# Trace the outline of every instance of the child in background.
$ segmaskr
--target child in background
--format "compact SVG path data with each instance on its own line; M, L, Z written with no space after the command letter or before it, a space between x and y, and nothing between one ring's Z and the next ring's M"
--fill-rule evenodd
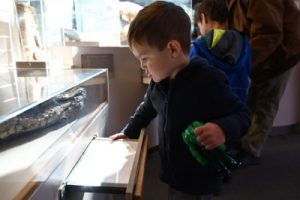
M141 130L147 126L157 115L159 119L158 133L159 137L159 153L161 162L160 175L161 180L169 185L169 200L190 199L211 199L213 194L219 192L222 182L222 175L217 171L209 166L201 166L190 152L189 147L183 142L182 133L193 121L203 121L204 125L194 130L197 140L201 142L207 150L211 150L226 142L239 137L246 132L249 126L249 114L247 108L232 92L228 84L226 76L218 70L208 65L206 61L199 57L189 58L191 25L190 19L182 8L170 2L156 1L141 10L130 25L128 35L128 42L130 49L139 60L142 68L152 78L143 101L138 107L121 133L110 136L112 140L127 138L138 138Z
M201 36L194 41L190 53L190 57L198 55L207 59L210 64L225 72L229 80L229 84L234 93L246 104L249 85L249 78L251 66L251 52L248 39L244 34L234 30L225 30L226 22L228 13L226 3L224 0L204 0L196 6L195 13L195 20L197 21Z

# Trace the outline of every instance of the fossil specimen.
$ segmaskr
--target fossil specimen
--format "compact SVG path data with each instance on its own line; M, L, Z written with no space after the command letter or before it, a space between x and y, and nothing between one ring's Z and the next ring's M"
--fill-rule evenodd
M79 111L83 109L86 97L86 90L81 87L79 88L75 88L58 95L55 97L19 115L0 124L0 140L16 134L20 134L36 130L47 127L56 123L66 120L74 119L78 115Z

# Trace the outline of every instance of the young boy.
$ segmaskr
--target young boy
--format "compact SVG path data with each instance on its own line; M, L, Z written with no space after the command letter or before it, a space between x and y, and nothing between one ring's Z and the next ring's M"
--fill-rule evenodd
M201 37L194 40L192 48L190 52L190 57L198 55L207 59L210 64L225 72L229 80L229 84L234 93L246 104L249 85L249 78L251 66L251 52L248 40L248 38L243 34L234 30L225 30L226 21L228 12L226 2L223 0L204 0L196 6L195 13L195 20L196 20L200 31Z
M190 60L188 55L190 47L190 31L191 23L189 17L182 8L170 2L156 1L142 9L131 23L128 34L128 44L134 55L140 60L141 66L152 79L143 101L139 106L122 132L111 136L113 140L124 138L138 138L141 129L145 127L158 115L159 119L159 152L161 160L161 167L160 174L161 180L169 185L169 199L197 199L209 197L220 190L222 178L220 173L209 167L200 165L193 156L182 138L182 132L196 120L206 124L195 129L196 138L204 145L207 150L212 150L226 141L240 136L247 131L249 124L249 114L246 108L230 90L225 75L215 68L208 66L207 62L199 57Z

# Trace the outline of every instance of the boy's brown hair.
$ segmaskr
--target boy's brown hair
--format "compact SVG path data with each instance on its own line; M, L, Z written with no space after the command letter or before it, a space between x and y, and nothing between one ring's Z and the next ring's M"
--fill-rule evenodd
M190 49L191 37L191 23L189 17L185 11L181 7L169 2L157 1L143 8L137 15L130 25L127 38L130 48L134 42L140 43L145 41L150 46L158 49L159 50L163 50L166 46L168 42L172 40L176 40L179 42L184 53L188 54Z
M195 21L198 22L202 20L201 17L201 13L203 13L208 16L211 20L216 21L222 24L226 23L228 13L228 9L225 0L202 0L200 4L199 2L195 7Z

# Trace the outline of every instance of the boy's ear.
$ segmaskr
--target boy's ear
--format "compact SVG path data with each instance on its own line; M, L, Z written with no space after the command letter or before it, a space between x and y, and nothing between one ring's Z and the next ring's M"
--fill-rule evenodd
M208 22L208 16L204 13L199 14L201 15L201 19L200 17L201 21L201 23L203 23L207 24Z
M181 51L182 50L181 47L180 43L176 40L172 40L168 42L167 47L169 49L172 56L173 57L177 57Z

